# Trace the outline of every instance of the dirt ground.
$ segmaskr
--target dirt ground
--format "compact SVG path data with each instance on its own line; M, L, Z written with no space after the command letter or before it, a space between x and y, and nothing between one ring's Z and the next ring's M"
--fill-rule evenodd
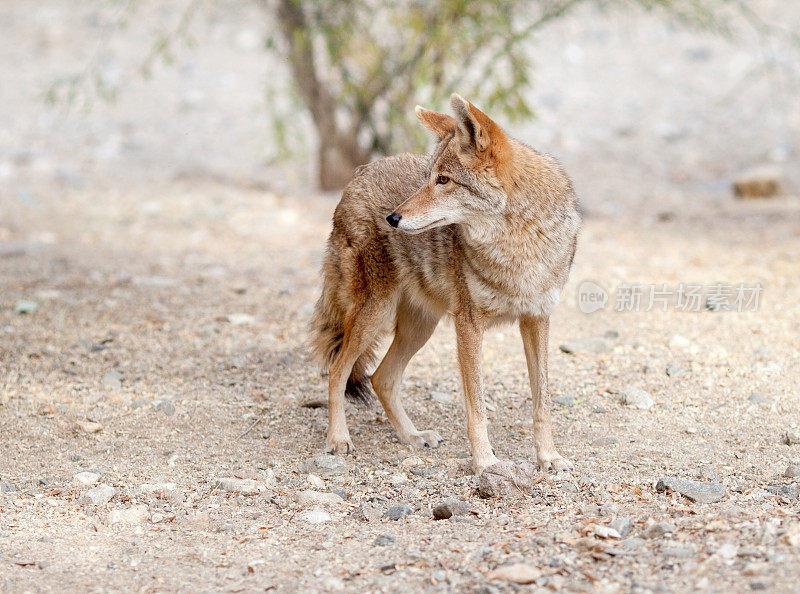
M330 467L313 467L324 443L326 382L307 359L305 329L319 289L319 268L336 196L314 194L303 181L303 165L266 166L262 53L253 46L253 9L213 13L201 30L209 41L146 83L131 77L118 103L67 115L41 105L39 91L56 73L85 59L103 22L84 6L56 1L7 5L0 12L0 68L15 85L0 85L0 505L0 591L227 591L490 592L544 590L587 592L796 591L800 570L800 444L787 445L800 424L800 200L797 195L800 119L792 79L760 74L752 38L735 43L674 29L643 16L609 18L583 11L542 35L537 50L559 56L537 71L538 120L516 134L563 158L585 203L586 219L571 279L551 324L550 370L557 446L575 465L574 472L551 475L529 492L484 500L470 471L452 327L444 323L410 365L404 383L409 412L419 428L436 429L446 441L438 450L412 451L399 444L380 406L349 408L348 418L357 453ZM503 460L533 460L525 360L516 328L490 330L486 338L484 365L493 446ZM622 283L675 287L679 284L763 286L757 311L677 311L615 312L615 291ZM785 172L787 195L763 201L735 201L728 186L738 169L767 160ZM724 498L700 504L654 485L666 476L724 485ZM606 308L588 315L578 308L578 287L589 280L611 293ZM468 503L469 513L435 521L431 510L449 497ZM521 586L491 572L519 562L535 573ZM126 80L124 48L140 41L133 31L116 38L120 79ZM624 401L633 388L645 389L654 401L639 408ZM103 499L86 499L97 483L114 488ZM558 347L577 341L588 347L571 354ZM784 64L790 56L777 47L773 63ZM592 77L605 61L605 78Z

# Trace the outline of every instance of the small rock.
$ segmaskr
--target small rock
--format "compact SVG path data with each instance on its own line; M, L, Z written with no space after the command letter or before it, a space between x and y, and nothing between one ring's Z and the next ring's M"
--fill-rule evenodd
M574 396L570 395L566 395L564 396L557 396L552 399L556 403L563 406L574 406L576 400Z
M111 486L103 483L86 492L80 500L79 503L83 504L98 505L102 505L110 501L116 493L116 490Z
M312 474L322 477L328 477L342 475L347 472L347 465L344 459L340 457L327 454L321 454L308 459L302 462L300 466L300 471L305 473Z
M690 548L686 547L668 547L670 548L665 548L662 552L664 556L668 557L679 558L683 559L692 557L694 555L694 551Z
M78 484L86 486L90 486L96 484L100 479L101 475L97 473L91 472L81 472L76 474L73 478L74 482Z
M28 300L20 300L15 303L13 309L14 313L19 314L29 314L34 312L39 306L37 302Z
M7 493L16 491L16 486L14 483L0 482L0 493Z
M602 448L614 446L619 444L619 440L617 438L610 436L604 436L596 439L590 444L594 447Z
M121 386L121 383L123 379L123 375L118 371L114 369L110 369L103 376L102 381L103 385L110 388L117 389Z
M622 538L622 536L617 530L610 526L600 525L594 524L590 524L587 528L587 532L595 535L600 538L607 539L611 538L618 539Z
M800 465L790 464L786 469L783 474L784 477L791 478L800 477Z
M478 491L480 496L484 498L492 498L515 494L530 492L541 479L538 474L534 465L528 462L516 463L502 461L485 469L478 478Z
M622 393L621 400L623 404L642 410L646 410L652 408L654 404L654 400L648 392L637 388L629 388Z
M448 519L455 516L468 514L470 510L469 506L466 502L456 499L452 499L447 499L442 503L434 507L432 511L433 517L437 520Z
M406 458L399 463L402 468L413 468L418 466L422 466L425 462L418 456L413 456Z
M690 340L680 335L674 335L670 338L669 345L670 349L681 349L689 347L691 344Z
M608 343L604 338L598 337L571 339L559 345L559 349L563 352L568 354L587 353L600 353L605 352L608 348Z
M666 375L670 377L680 377L686 375L688 371L674 364L668 364L665 369Z
M317 508L305 512L299 517L306 522L313 524L317 524L327 522L331 520L331 516L326 511Z
M650 526L644 531L644 535L646 538L653 539L658 538L666 534L675 533L675 526L667 522L662 522L660 523L656 523Z
M503 566L487 574L487 579L509 582L517 584L531 584L542 576L542 571L535 565L523 563L514 564Z
M618 338L620 337L620 333L616 330L610 329L611 330L606 330L603 335L604 338L613 340Z
M796 484L783 484L779 485L774 485L765 487L765 490L769 492L789 500L796 500L800 494L800 490Z
M738 550L738 545L731 543L725 543L716 550L716 554L723 558L729 560L733 559L737 556Z
M396 540L394 536L390 534L380 534L373 540L372 546L389 546L395 544Z
M800 429L790 428L784 431L782 439L782 443L789 445L795 445L800 444Z
M148 505L135 505L130 508L110 511L108 518L108 524L137 524L146 521L148 517Z
M617 518L610 522L609 526L618 532L622 538L626 537L632 532L633 526L633 519L626 517L621 518Z
M398 504L390 507L382 516L396 521L401 519L413 513L413 510L409 506L402 504Z
M325 488L325 483L323 479L316 475L312 474L307 474L307 481L310 485L316 489L320 490Z
M154 401L154 406L155 410L163 412L167 416L172 416L176 410L174 404L170 400L165 398L161 398Z
M254 316L246 313L233 313L226 317L227 321L234 325L252 324L255 320Z
M679 493L692 501L699 503L713 503L721 500L726 496L727 490L723 484L715 482L705 482L669 477L658 479L656 486L656 491L661 492L665 491L669 489Z
M167 482L160 482L158 483L145 483L140 485L139 489L141 493L148 495L153 495L159 497L163 497L176 491L177 486L175 483Z
M252 479L241 479L229 477L222 477L211 480L214 488L223 490L229 492L239 493L243 495L255 495L264 490L266 486Z
M366 522L373 522L379 520L383 515L380 509L376 506L369 503L362 503L349 515L353 518L359 521Z
M300 491L296 496L297 504L304 506L327 505L340 506L345 502L342 498L333 493L328 493L310 490Z
M76 428L80 431L88 434L92 434L100 432L103 428L102 424L98 422L88 421L78 421L76 424Z
M783 172L780 168L773 165L760 165L746 170L739 175L734 179L733 186L734 195L739 198L766 198L775 196L781 193L781 181L783 176Z
M756 404L767 404L770 402L768 398L761 394L756 392L752 392L747 398L749 402Z

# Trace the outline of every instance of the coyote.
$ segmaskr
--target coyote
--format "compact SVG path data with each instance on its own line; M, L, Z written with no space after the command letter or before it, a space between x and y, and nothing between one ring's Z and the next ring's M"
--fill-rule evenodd
M406 364L431 336L440 318L446 314L453 318L457 340L457 351L467 415L467 429L475 474L498 462L488 437L481 367L482 334L490 324L518 322L525 351L533 400L533 431L538 463L543 470L566 470L573 465L555 450L549 408L547 361L549 317L558 302L574 256L581 220L571 182L557 161L506 135L494 121L464 98L454 93L449 100L455 117L418 107L415 111L422 124L439 138L432 156L405 154L384 158L357 169L335 210L323 268L324 286L311 321L311 343L316 356L329 373L329 423L326 446L329 453L348 453L354 449L345 419L345 394L355 398L371 396L369 371L375 361L380 340L393 331L393 342L371 377L371 384L401 442L418 447L436 447L443 442L438 432L417 430L401 403L400 384Z

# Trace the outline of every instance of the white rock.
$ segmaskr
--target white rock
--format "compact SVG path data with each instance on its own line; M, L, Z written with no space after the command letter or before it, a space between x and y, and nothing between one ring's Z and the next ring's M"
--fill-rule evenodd
M407 458L406 458L400 462L400 466L404 468L411 468L419 466L423 466L424 462L421 457L417 456L412 456Z
M244 313L232 313L227 316L228 321L233 325L237 325L252 324L255 320L254 316Z
M148 505L135 505L130 508L110 511L108 518L108 523L112 525L115 524L137 524L146 521L148 517Z
M652 408L655 402L648 392L637 388L627 388L622 394L622 400L623 404L642 410L646 410Z
M229 477L220 477L212 480L214 488L221 489L225 491L239 493L243 495L255 495L265 490L267 486L252 479L241 479Z
M344 500L336 494L309 490L298 492L296 496L298 504L305 506L329 505L338 506L343 504Z
M143 494L159 496L173 493L176 491L177 487L176 483L168 483L145 483L140 485L139 489Z
M670 349L683 349L688 347L692 344L690 340L680 335L675 334L670 338L669 345Z
M74 477L74 482L81 485L90 486L96 484L100 478L100 474L92 472L79 472Z
M325 489L325 483L323 479L316 475L312 474L307 474L307 480L310 485L316 489Z
M112 499L116 493L116 490L111 486L103 483L86 492L80 500L79 503L83 504L98 505L103 505Z
M541 571L536 565L521 563L503 566L489 573L486 577L490 580L497 580L521 584L528 584L532 583L542 575Z
M325 511L321 509L316 508L305 512L300 516L302 520L312 524L317 524L327 522L331 520L331 516Z

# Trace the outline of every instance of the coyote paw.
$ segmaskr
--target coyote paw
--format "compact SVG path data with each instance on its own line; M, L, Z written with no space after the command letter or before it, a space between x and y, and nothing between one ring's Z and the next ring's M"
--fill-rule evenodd
M476 476L480 475L485 470L491 466L496 464L500 464L501 462L497 457L492 454L491 456L479 460L477 459L473 459L473 469Z
M340 454L348 454L356 452L354 446L349 436L346 436L342 438L329 437L326 441L326 453L337 455Z
M569 460L563 457L555 450L538 452L537 457L540 468L543 471L552 471L557 473L559 472L573 470L575 465Z
M436 448L443 443L443 440L437 432L433 431L419 431L409 435L409 436L401 441L404 443L411 445L416 448L420 448L427 447Z

